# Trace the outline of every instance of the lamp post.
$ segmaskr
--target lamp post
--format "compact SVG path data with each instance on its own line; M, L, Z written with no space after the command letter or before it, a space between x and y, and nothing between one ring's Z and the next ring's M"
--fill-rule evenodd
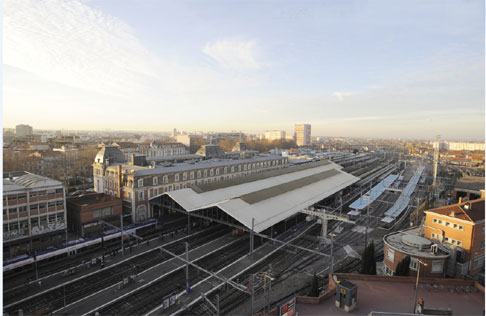
M418 287L420 271L420 266L421 264L425 266L429 265L428 264L423 262L419 260L418 261L418 266L416 282L415 297L413 309L413 312L415 315L416 311L417 298L418 292Z

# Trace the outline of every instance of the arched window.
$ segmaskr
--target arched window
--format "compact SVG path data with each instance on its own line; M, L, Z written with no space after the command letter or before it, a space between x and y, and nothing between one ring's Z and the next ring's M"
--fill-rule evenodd
M175 174L175 182L178 182L179 180L179 174ZM177 190L177 189L176 188L176 190Z
M184 173L183 176L183 181L187 181L187 173Z
M201 178L201 171L199 171L201 170L197 171L197 177L198 179Z
M191 172L190 175L190 179L193 180L194 178L194 172Z

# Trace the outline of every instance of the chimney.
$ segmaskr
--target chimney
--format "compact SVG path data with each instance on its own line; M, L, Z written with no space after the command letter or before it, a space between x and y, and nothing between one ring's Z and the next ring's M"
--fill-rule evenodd
M461 204L462 202L462 197L459 197L459 201L458 204Z
M451 211L450 215L451 217L455 217L455 212L453 211Z

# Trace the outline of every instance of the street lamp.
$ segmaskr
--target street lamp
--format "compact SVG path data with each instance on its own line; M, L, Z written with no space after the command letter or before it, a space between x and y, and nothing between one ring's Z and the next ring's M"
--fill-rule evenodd
M427 266L428 264L423 262L419 260L418 261L418 268L416 282L415 297L413 309L413 312L415 315L416 311L417 298L418 292L418 287L420 271L420 264Z

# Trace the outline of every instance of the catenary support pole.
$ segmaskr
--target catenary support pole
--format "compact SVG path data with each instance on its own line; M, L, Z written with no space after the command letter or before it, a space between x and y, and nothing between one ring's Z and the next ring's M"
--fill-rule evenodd
M250 258L253 259L253 255L254 241L254 218L252 218L252 225L250 239Z
M185 244L186 256L186 290L188 294L190 292L189 287L189 249L189 245L186 241Z
M124 236L123 219L123 214L124 213L120 214L120 219L121 235L121 247L122 255L124 256L125 252L124 254Z

